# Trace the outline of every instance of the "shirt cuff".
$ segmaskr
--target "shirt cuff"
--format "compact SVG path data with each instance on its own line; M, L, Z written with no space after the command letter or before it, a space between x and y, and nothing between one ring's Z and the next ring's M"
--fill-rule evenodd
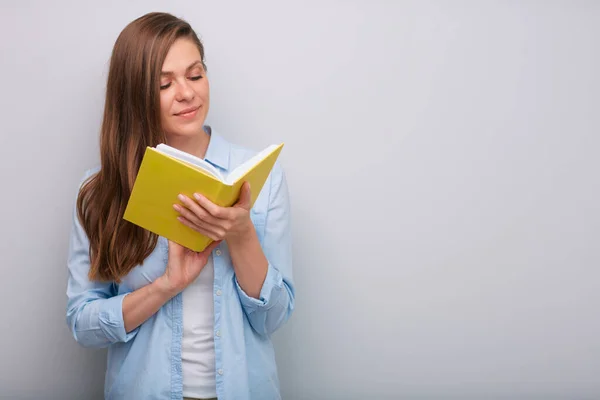
M258 299L248 296L239 284L236 276L235 280L236 286L238 291L241 303L246 309L248 313L261 309L267 310L276 305L283 289L283 278L281 273L269 263L266 277L263 283Z
M114 343L117 342L126 342L133 338L139 329L138 327L128 334L126 331L124 325L122 306L124 297L130 293L127 293L106 299L103 303L99 315L100 327L109 340Z

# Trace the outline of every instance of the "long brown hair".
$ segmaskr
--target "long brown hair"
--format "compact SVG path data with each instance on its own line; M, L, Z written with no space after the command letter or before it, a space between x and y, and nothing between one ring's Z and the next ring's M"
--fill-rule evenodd
M82 185L77 200L77 213L90 242L90 264L89 277L93 280L117 282L151 253L157 244L157 235L128 222L122 218L146 148L166 141L160 119L160 74L162 65L171 46L178 38L189 38L197 45L204 65L204 47L194 31L187 22L167 13L149 13L133 21L125 27L116 40L111 57L107 83L104 112L100 135L100 170Z

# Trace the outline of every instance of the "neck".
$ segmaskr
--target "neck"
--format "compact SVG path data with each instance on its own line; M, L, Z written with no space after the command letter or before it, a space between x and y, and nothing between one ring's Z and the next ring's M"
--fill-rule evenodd
M187 153L203 159L205 156L209 144L210 136L203 130L196 135L192 136L182 136L172 135L167 138L168 144L170 146Z

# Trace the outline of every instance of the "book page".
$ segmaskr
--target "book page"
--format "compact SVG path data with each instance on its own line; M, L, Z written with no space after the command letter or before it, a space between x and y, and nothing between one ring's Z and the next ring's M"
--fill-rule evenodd
M165 144L159 144L156 148L156 150L162 153L173 157L177 159L192 165L193 166L198 169L201 169L209 175L225 183L225 179L221 173L211 164L204 160L200 158L172 147Z
M262 160L272 152L278 145L271 145L266 148L233 170L227 177L225 183L231 185Z

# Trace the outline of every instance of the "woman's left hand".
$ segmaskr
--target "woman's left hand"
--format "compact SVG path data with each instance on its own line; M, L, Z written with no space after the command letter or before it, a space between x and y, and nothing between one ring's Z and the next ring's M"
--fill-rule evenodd
M178 197L182 204L174 204L173 207L180 215L177 219L187 226L207 236L216 241L225 240L242 237L249 233L254 228L250 217L250 208L251 194L249 182L245 182L241 189L240 198L234 206L230 207L222 207L215 204L200 194L194 193L194 200L184 195L179 195Z

